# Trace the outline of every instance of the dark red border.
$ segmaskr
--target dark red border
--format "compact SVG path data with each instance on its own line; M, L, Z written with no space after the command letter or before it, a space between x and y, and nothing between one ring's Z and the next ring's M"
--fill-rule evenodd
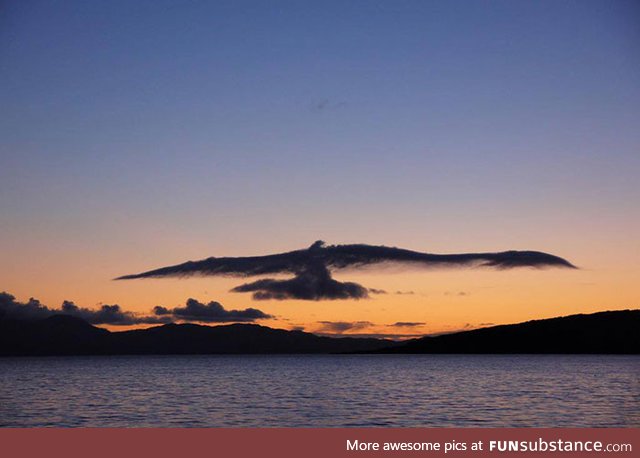
M10 458L46 458L50 457L83 458L150 457L156 458L253 457L271 456L304 458L325 457L361 457L370 456L417 457L421 456L440 457L524 456L571 457L595 457L601 455L615 457L640 457L640 429L598 429L546 428L542 429L512 428L499 429L427 428L388 429L378 428L346 428L324 429L313 428L233 429L142 429L80 428L74 429L52 428L17 429L0 429L0 456ZM539 440L550 441L600 441L605 444L630 444L633 451L616 453L599 452L488 452L487 445L490 440L519 441ZM484 441L485 451L454 451L446 453L442 450L429 452L415 451L347 451L346 443L356 439L366 442L439 442L443 444L452 441L468 443Z

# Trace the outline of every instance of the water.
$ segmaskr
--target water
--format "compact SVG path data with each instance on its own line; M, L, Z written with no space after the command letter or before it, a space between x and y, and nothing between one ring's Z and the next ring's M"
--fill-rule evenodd
M431 427L457 426L510 427L640 427L640 356L543 356L345 355L305 356L151 356L115 357L0 358L0 426L13 427L59 426L72 427L334 427L340 426Z

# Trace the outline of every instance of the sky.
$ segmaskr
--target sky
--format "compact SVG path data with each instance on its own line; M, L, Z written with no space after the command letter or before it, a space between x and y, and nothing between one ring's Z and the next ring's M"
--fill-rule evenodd
M640 6L635 1L482 1L205 2L201 1L7 1L0 4L0 289L24 302L33 296L53 308L68 300L89 309L112 303L139 314L156 307L182 307L190 297L203 303L218 302L228 309L256 308L273 317L259 322L269 326L325 333L424 334L594 311L637 308L640 253ZM113 277L211 256L252 256L306 248L319 238L330 244L357 243L393 246L431 253L539 250L569 259L580 270L457 270L353 272L335 277L394 292L364 300L306 301L254 301L250 294L228 292L239 282L229 278L155 279L114 282Z

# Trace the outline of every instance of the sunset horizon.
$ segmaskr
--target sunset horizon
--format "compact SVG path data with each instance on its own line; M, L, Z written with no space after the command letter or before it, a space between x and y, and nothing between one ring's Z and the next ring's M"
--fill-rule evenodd
M405 446L428 428L446 453L482 455L482 442L497 444L530 434L601 441L599 451L631 454L630 430L640 426L638 383L640 354L640 6L638 0L374 0L118 0L8 1L0 5L0 434L14 428L27 431L18 444L45 443L37 429L87 428L87 456L100 443L119 445L118 429L230 429L220 439L233 447L258 446L249 456L267 456L255 434L276 438L278 428L299 428L307 448L270 448L310 457L368 455L395 430ZM162 444L159 456L195 456L189 440L131 432L133 439ZM341 446L323 454L334 441L315 433L332 428ZM71 438L57 452L81 445ZM114 429L113 437L92 430Z

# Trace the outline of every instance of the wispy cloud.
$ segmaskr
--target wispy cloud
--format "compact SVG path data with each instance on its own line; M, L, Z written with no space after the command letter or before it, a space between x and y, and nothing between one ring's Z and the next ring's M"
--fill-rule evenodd
M338 109L346 106L347 105L345 101L337 102L332 101L326 98L317 101L311 104L309 109L313 112L318 113L325 111Z
M387 326L396 327L415 327L427 325L423 322L395 322L397 323L387 325Z
M353 322L339 321L319 321L318 323L322 325L318 331L318 332L323 333L332 333L341 334L347 331L359 330L371 327L373 323L366 321L357 321Z
M469 296L470 294L470 293L465 291L447 291L443 294L446 296L460 296L458 297Z
M369 321L318 321L319 327L313 331L316 334L329 337L343 337L347 336L354 337L363 337L382 338L396 340L424 336L424 333L413 332L409 334L402 332L403 329L410 329L419 328L427 323L421 322L396 322L392 324L376 324ZM397 328L398 332L394 332L378 331L384 328Z

